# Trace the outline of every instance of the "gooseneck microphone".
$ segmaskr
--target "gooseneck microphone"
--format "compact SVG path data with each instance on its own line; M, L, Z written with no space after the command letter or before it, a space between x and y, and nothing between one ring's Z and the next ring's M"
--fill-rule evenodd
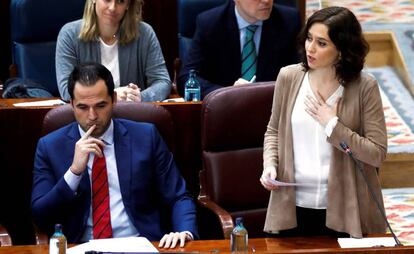
M351 150L348 145L344 142L340 142L341 147L349 157L353 160L356 165L356 166L363 177L365 182L372 197L377 206L377 207L381 214L394 239L396 243L395 246L403 246L393 231L387 219L384 211L381 207L379 202L372 188L367 179L367 177L362 168L361 163L359 160L355 159Z

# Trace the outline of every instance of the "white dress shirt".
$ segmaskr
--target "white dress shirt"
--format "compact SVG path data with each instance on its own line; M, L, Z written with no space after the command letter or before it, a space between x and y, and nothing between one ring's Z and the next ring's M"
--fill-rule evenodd
M113 136L113 121L111 120L110 126L106 131L99 139L103 140L105 144L104 152L107 169L110 201L110 212L113 237L119 237L138 236L139 234L126 212L122 199L117 168ZM80 183L81 179L84 174L77 176L69 169L65 174L64 177L70 188L75 192L76 192ZM85 242L93 238L92 205L91 203L89 216L88 216L86 228L81 240ZM91 153L87 165L87 170L90 181L92 183L91 179L94 154ZM80 136L82 136L86 133L79 127Z
M311 89L309 81L308 73L306 73L294 105L291 119L293 140L295 182L308 184L311 186L306 186L296 187L296 205L301 207L319 209L326 209L327 205L327 188L332 146L326 140L331 134L337 122L337 117L332 118L329 122L326 127L322 126L305 111L306 107L304 103L306 95L309 95L316 99L315 95ZM343 86L340 85L336 91L326 100L326 103L331 106L336 102L337 98L342 96L343 90Z

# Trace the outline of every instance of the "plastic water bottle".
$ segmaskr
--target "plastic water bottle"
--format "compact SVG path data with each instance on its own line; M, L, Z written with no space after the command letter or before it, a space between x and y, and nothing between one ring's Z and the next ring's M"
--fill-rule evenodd
M231 244L231 252L234 253L248 253L248 233L246 229L243 225L243 219L242 217L238 217L237 219L236 217L236 224L231 234L231 240L230 238Z
M185 95L184 97L185 101L200 101L201 99L201 90L200 83L198 82L195 70L191 69L189 73L189 77L185 84Z
M62 225L60 224L56 224L55 227L55 231L51 238L50 237L49 248L49 254L66 254L67 245L67 241L62 231Z

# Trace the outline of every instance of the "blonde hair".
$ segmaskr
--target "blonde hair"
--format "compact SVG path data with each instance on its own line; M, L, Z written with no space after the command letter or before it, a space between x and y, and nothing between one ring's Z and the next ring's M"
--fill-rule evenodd
M129 4L124 16L121 21L118 34L118 42L121 44L126 44L136 39L139 35L138 30L138 26L142 19L142 12L143 0L129 0ZM79 37L82 41L87 42L94 41L98 40L100 35L99 32L98 20L95 9L95 0L87 0L85 4L84 12L83 17L83 21Z

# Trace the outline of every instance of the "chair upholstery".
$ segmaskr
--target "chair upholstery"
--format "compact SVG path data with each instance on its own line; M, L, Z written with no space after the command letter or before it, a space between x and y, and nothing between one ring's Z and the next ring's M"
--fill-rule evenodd
M12 0L10 6L10 16L13 64L17 69L17 76L23 78L32 79L37 81L48 89L50 93L55 96L59 96L57 85L55 70L55 53L57 36L62 26L67 22L81 18L83 11L85 0L58 1L54 0Z
M12 246L12 241L10 236L7 230L0 224L0 247L3 246Z
M264 236L263 229L267 206L269 198L269 192L262 187L259 181L263 166L263 146L264 134L270 117L274 86L274 81L236 87L228 87L216 90L209 94L202 103L202 153L203 167L200 173L200 180L201 188L198 200L201 205L214 211L220 221L224 238L229 238L233 225L233 220L237 217L242 216L250 237L257 237Z
M157 128L170 150L170 151L174 152L174 131L172 118L169 112L161 106L156 104L148 103L119 102L114 105L113 112L113 118L122 118L140 122L146 122L153 123ZM71 105L67 104L55 108L49 111L44 117L42 129L42 135L45 135L74 121L75 119Z
M178 29L179 51L179 58L185 62L187 55L187 53L191 45L192 38L194 34L196 26L195 21L198 14L204 11L225 3L225 2L229 0L177 0L178 12Z

